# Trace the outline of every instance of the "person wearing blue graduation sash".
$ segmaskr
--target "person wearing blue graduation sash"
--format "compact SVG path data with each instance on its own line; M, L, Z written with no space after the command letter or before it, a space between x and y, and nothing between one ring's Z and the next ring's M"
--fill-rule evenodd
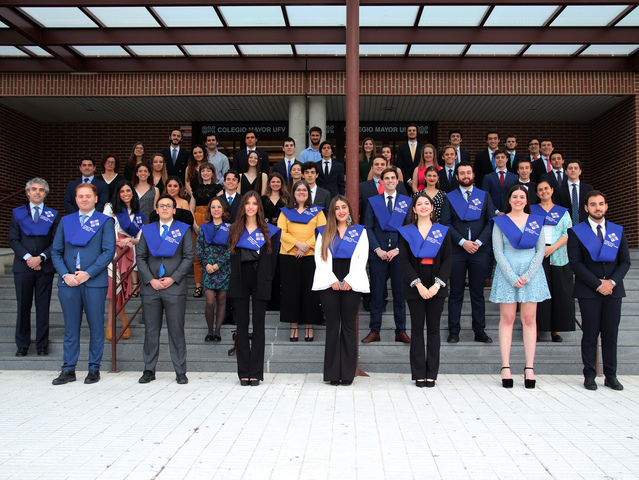
M121 282L121 273L128 271L135 262L135 247L139 242L142 224L146 223L146 218L140 209L138 197L135 193L135 188L130 181L122 181L115 186L113 202L105 205L104 214L114 218L114 223L116 239L116 257L126 246L131 248L119 259L116 275L116 282ZM129 324L129 319L124 308L120 310L126 299L131 296L132 286L132 276L128 275L116 293L116 308L123 326ZM112 312L113 306L111 301L109 301L107 316L106 339L112 341ZM112 281L113 273L111 263L108 268L110 280L107 298L112 299ZM122 338L126 339L130 338L131 332L128 326L122 331Z
M144 372L138 383L148 383L155 379L155 371L158 358L163 315L165 313L168 333L169 349L178 384L187 384L186 367L186 345L184 328L188 280L187 276L194 257L194 242L190 226L174 219L177 203L170 194L162 194L157 203L158 222L148 224L142 227L142 235L135 253L141 284L142 305L145 322L145 334L143 354Z
M608 206L605 195L601 191L594 190L587 193L585 199L585 208L589 215L587 221L578 224L568 230L568 250L569 264L575 275L575 280L573 296L578 299L582 320L583 335L581 345L585 389L596 390L597 386L595 381L597 356L597 338L601 336L602 355L605 380L604 385L615 390L624 390L617 378L617 341L620 319L622 299L625 295L623 280L630 267L630 257L627 239L622 226L614 224L605 219Z
M259 193L250 190L241 199L238 210L238 217L229 230L229 243L231 271L227 296L234 299L235 313L237 322L236 351L239 378L242 386L257 386L263 378L265 338L265 322L266 304L270 298L280 239L280 228L266 223ZM249 337L249 305L252 305L252 335Z
M490 302L500 303L499 342L502 364L502 385L506 388L512 388L513 382L510 366L510 357L513 329L517 311L517 304L520 304L520 314L522 325L525 356L524 382L526 388L535 388L534 365L537 332L536 325L536 304L550 298L547 282L541 266L545 253L545 237L541 234L544 220L543 216L531 215L526 186L516 184L511 187L506 195L504 211L505 215L493 217L492 245L497 265L490 296Z
M486 266L492 253L490 243L491 239L490 220L495 214L490 196L473 185L475 176L472 164L462 162L455 167L456 177L459 187L448 193L442 206L440 223L449 227L453 248L453 266L450 281L450 294L448 302L448 326L449 330L448 343L459 343L460 321L465 289L466 273L468 273L468 287L471 299L472 315L472 324L475 342L492 343L492 339L485 333L486 324L484 291Z
M393 309L395 325L395 341L409 344L411 339L406 333L406 308L403 296L402 274L399 259L399 239L398 228L403 225L411 202L409 197L399 194L397 188L398 182L397 173L391 168L386 168L380 176L385 192L368 198L369 205L365 212L364 222L369 234L369 263L371 280L370 325L370 332L361 342L366 343L381 341L380 333L382 324L382 304L388 276L390 275L393 300Z
M31 308L35 295L36 319L36 347L38 355L48 355L49 321L49 314L52 286L55 270L51 260L51 252L53 241L60 219L58 212L44 205L44 201L49 191L49 186L45 179L37 177L28 181L24 190L30 202L13 210L9 228L9 245L14 252L13 272L17 299L17 315L15 339L17 347L16 356L21 357L27 355L31 340Z
M307 181L299 180L294 184L287 208L282 208L277 225L281 230L281 243L279 260L282 275L281 280L280 321L291 324L289 339L292 343L298 341L298 326L300 322L306 324L305 341L309 342L314 340L313 325L321 323L321 315L319 294L312 290L313 278L315 270L314 252L315 244L315 229L326 224L326 219L321 207L311 206L311 193Z
M90 333L89 354L89 371L84 383L97 383L100 378L100 369L105 339L104 321L105 303L108 286L108 277L107 268L115 255L115 232L113 219L96 210L98 199L98 189L92 183L83 183L76 186L75 201L79 208L79 213L68 215L62 218L60 228L57 229L52 249L52 261L59 276L58 285L58 295L62 309L65 323L63 364L61 374L52 381L54 385L65 384L76 380L75 371L80 351L80 335L83 310L85 312Z
M366 269L369 247L368 238L365 227L361 225L349 225L351 214L350 202L345 196L337 195L329 204L326 225L317 229L316 247L314 254L316 266L312 289L319 292L326 319L326 336L323 379L333 385L351 385L355 375L357 364L357 341L356 320L361 294L369 292L369 284Z
M537 332L551 332L551 338L554 343L564 341L558 332L575 331L575 303L572 294L574 285L572 271L568 263L568 257L566 245L568 240L568 229L572 226L569 210L553 203L553 189L548 179L542 179L536 184L537 196L540 200L539 204L531 205L531 214L540 215L544 218L544 225L542 233L545 239L546 249L543 266L551 296L549 300L537 303ZM526 165L529 160L521 161L519 165Z
M205 315L208 331L204 342L221 342L221 327L223 323L226 311L226 300L230 274L230 258L227 244L230 224L224 222L230 217L227 203L219 197L213 197L209 202L204 220L206 222L201 224L196 243L196 254L203 270L202 280L206 302Z
M452 268L452 246L448 227L435 222L436 216L434 202L424 190L413 197L407 225L399 228L400 238L400 262L404 279L404 297L409 307L411 318L411 331L410 362L412 377L418 387L434 387L437 378L440 360L440 320L448 290L447 286ZM424 324L426 324L426 349L424 342Z

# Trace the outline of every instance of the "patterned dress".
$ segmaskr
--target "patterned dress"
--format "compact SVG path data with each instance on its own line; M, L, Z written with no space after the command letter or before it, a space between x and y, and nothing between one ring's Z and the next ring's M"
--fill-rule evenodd
M197 237L196 250L197 257L202 267L202 283L205 289L220 290L227 290L229 285L230 273L231 269L230 264L230 253L227 245L216 245L207 243L201 228ZM212 265L217 264L220 269L210 275L205 269L208 264ZM214 226L215 232L218 232L219 226Z

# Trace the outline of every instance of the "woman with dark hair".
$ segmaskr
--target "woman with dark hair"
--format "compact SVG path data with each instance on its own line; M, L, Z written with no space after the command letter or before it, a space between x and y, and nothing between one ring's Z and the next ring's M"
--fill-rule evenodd
M305 341L310 342L314 340L313 325L320 323L319 293L312 291L313 278L315 270L314 252L315 244L315 229L326 224L326 219L321 207L312 206L310 188L305 180L299 180L293 187L292 195L287 208L282 208L278 221L278 226L282 231L281 236L280 261L281 271L285 273L281 278L281 322L291 323L290 342L298 342L298 326L301 319L306 325Z
M248 155L247 160L247 166L245 172L240 175L240 185L238 189L239 193L244 194L250 191L256 191L260 196L266 194L266 186L268 182L268 177L266 173L261 172L261 161L257 152L252 150Z
M493 217L492 243L497 266L494 276L490 297L491 302L500 304L499 342L502 364L502 384L504 388L512 388L513 382L510 366L510 354L514 322L516 318L517 305L519 302L526 362L524 372L524 383L526 388L535 388L534 363L536 340L536 317L537 303L550 298L545 276L540 269L545 253L545 236L540 235L544 221L544 217L531 214L526 186L515 184L507 191L504 215Z
M312 289L319 292L326 319L326 338L324 362L324 381L329 381L331 385L351 385L355 376L357 363L357 342L356 317L362 293L369 293L369 283L366 271L369 249L368 239L365 227L361 225L349 225L351 217L351 207L347 197L338 194L331 202L328 208L327 225L318 227L314 257L316 267Z
M118 173L120 166L120 160L114 155L108 154L103 157L101 162L103 173L96 175L96 178L100 178L107 184L109 193L109 199L112 199L117 185L121 182L125 180L124 176Z
M140 209L144 214L147 219L147 223L152 213L155 209L155 206L159 197L159 192L157 188L152 185L152 181L150 178L151 170L147 164L142 163L135 166L132 183L138 196L140 205Z
M272 281L279 245L280 229L270 224L266 223L260 198L257 192L252 191L242 196L238 209L238 217L229 230L229 245L231 268L231 273L227 297L234 299L237 323L236 352L238 367L238 375L242 386L257 386L263 378L265 335L265 320L266 304L271 295ZM249 339L249 302L252 306L252 334Z
M394 159L392 153L392 148L388 145L383 145L380 149L379 154L386 159L388 168L392 168L394 170L398 177L399 182L403 183L404 179L402 170L397 168L395 164ZM367 180L373 180L373 173L372 169L368 172Z
M197 236L199 232L199 225L204 223L210 200L219 194L222 190L222 186L216 183L216 178L215 167L209 163L205 163L200 166L197 176L197 180L191 181L192 195L190 202L190 209L194 217L193 229L194 241L197 241ZM203 295L201 266L196 257L193 263L195 283L195 291L192 297L199 298Z
M220 330L224 319L226 308L226 298L230 275L230 260L227 242L228 240L230 224L225 223L230 217L227 203L219 197L213 197L209 202L205 218L205 223L200 224L200 230L197 237L196 248L197 259L204 270L202 280L206 301L205 316L208 332L205 338L206 342L221 342Z
M425 186L424 176L427 168L433 166L439 171L441 168L438 164L436 147L431 144L426 144L421 148L418 166L414 169L411 183L414 193L423 190Z
M204 146L197 144L192 147L191 152L187 166L185 170L185 181L187 193L192 196L192 182L197 179L200 167L202 164L207 163ZM214 173L217 173L214 168ZM215 175L216 179L217 182L217 175Z
M290 198L292 190L294 184L301 180L302 180L303 176L301 166L301 162L295 160L291 166L289 174L289 181L287 185L287 189L289 193L289 198Z
M136 142L133 146L124 169L124 175L127 180L132 181L133 179L134 171L136 166L141 163L146 163L146 156L144 144L140 142Z
M176 212L174 215L174 219L192 226L194 221L193 214L191 213L189 203L186 199L182 182L177 176L170 176L167 180L164 191L161 193L168 193L176 202ZM154 210L149 219L150 224L159 220L159 217L156 211Z
M280 173L274 172L269 176L266 189L266 193L261 197L265 215L266 221L274 225L277 225L278 218L281 212L281 208L285 207L289 199L288 191L283 177ZM270 301L268 302L267 309L276 311L280 311L280 264L278 260L274 275L272 292Z
M424 177L424 189L421 191L426 193L431 200L434 209L435 217L435 221L439 221L441 213L441 210L445 196L444 191L439 189L439 174L437 168L433 166L431 166L426 169Z
M552 199L554 190L547 179L540 179L536 185L537 195L540 200L539 204L531 206L531 213L544 217L543 235L546 244L543 266L549 289L551 293L551 298L538 304L536 313L537 331L550 332L553 343L564 341L558 332L563 331L575 331L575 303L572 295L574 283L572 271L568 263L567 245L568 235L567 230L572 224L568 209L554 204Z
M116 187L112 202L105 205L104 214L114 218L116 241L116 256L127 246L132 247L120 259L116 273L116 282L121 282L120 275L131 267L135 262L135 252L134 247L138 244L141 233L141 226L145 224L147 218L141 211L138 197L135 193L135 188L131 182L126 180L120 182ZM133 274L126 278L116 293L115 309L119 310L127 298L131 296L132 284L137 284L137 275L133 279ZM112 302L109 302L106 335L107 340L112 340ZM112 295L112 281L113 273L111 263L108 268L110 278L109 280L107 298L110 299ZM118 316L123 324L129 321L124 308ZM127 340L130 336L130 330L128 326L121 336Z
M408 225L399 228L399 249L400 263L404 279L403 292L410 311L411 325L410 362L412 377L418 387L434 387L438 374L440 359L440 321L445 299L448 295L448 285L452 268L452 243L448 232L449 228L436 222L434 202L424 190L414 196L409 210ZM424 344L424 325L426 325L426 348Z
M367 137L363 140L359 158L359 183L366 181L368 179L368 175L371 170L373 158L375 153L375 143L373 137Z
M153 156L151 164L152 168L152 179L153 185L157 188L160 193L164 192L166 183L168 179L166 164L165 159L163 155L157 154Z

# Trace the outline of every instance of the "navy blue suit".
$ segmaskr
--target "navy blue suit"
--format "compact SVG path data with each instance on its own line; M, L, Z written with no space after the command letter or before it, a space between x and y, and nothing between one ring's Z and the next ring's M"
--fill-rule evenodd
M46 235L26 235L13 214L11 218L9 229L9 244L15 254L12 271L14 276L17 303L16 344L18 348L29 348L31 333L31 310L33 299L35 294L36 318L36 348L44 348L48 347L50 302L52 291L52 286L55 269L51 261L51 252L53 241L60 219L60 213L54 219L53 224ZM36 257L43 253L47 261L40 264L40 270L32 270L23 258L27 254ZM31 215L29 203L22 207Z
M75 221L80 223L79 214L72 214L65 217L56 232L52 249L52 261L59 275L58 286L58 295L62 308L65 322L63 370L75 370L80 351L80 334L83 310L85 311L90 332L89 370L99 370L101 362L105 339L104 320L105 302L109 279L107 269L115 254L115 231L113 218L108 218L83 248L72 245L65 240L63 224L68 221ZM67 286L62 277L68 274L73 274L76 270L76 255L80 254L80 268L91 276L85 283L75 287Z
M452 178L452 182L449 182L448 177L448 173L447 168L445 165L439 172L439 188L446 193L450 192L456 188L458 188L458 182L453 169Z
M448 314L449 332L459 334L461 313L464 295L466 274L468 270L468 282L472 308L472 326L475 334L483 333L486 325L485 312L484 286L486 265L493 253L491 243L492 233L489 221L494 215L495 210L489 194L485 194L485 199L479 219L471 222L462 220L455 211L447 196L444 200L441 213L440 223L450 227L453 253L453 265L450 280L450 293L448 305ZM469 228L472 241L480 240L483 244L475 254L468 253L459 244L462 239L468 239Z
M623 280L630 267L630 257L627 239L625 233L622 236L616 259L612 262L597 262L593 260L588 250L574 232L569 228L567 248L570 266L574 273L575 277L573 296L578 299L582 318L582 327L583 333L581 345L584 377L594 379L597 349L597 339L601 333L602 356L605 377L616 376L617 368L617 342L620 319L622 299L625 295ZM595 291L601 285L601 279L610 279L616 283L611 295L605 296Z
M344 165L341 163L334 160L331 161L331 165L328 177L324 174L324 160L316 163L319 175L317 179L317 185L329 191L331 195L331 199L334 198L337 194L345 195L345 180Z
M64 205L65 211L69 214L76 212L79 210L75 200L75 191L78 185L82 182L82 178L69 182L65 191L64 200ZM104 208L104 205L110 201L109 196L108 186L102 179L94 177L91 183L96 186L98 193L98 200L95 207L97 211L102 212Z
M496 172L492 172L484 177L482 190L486 191L490 195L494 208L504 213L506 193L511 185L518 183L518 176L510 172L506 172L505 176L504 187L501 187L500 177Z
M288 177L288 173L287 169L286 162L287 161L283 160L282 161L275 163L272 168L272 173L280 173L284 179L285 184L288 183L289 178ZM291 165L293 164L292 162Z
M365 213L369 204L368 199L374 196L379 194L378 190L373 179L366 181L359 184L359 215L360 219L359 223L364 224ZM396 189L398 193L402 195L409 196L402 182L399 182Z
M369 205L366 209L364 220L369 240L369 264L371 280L370 327L372 332L379 334L381 329L382 317L382 308L387 279L390 273L393 301L393 306L396 335L406 330L406 308L403 296L403 280L399 254L389 262L380 259L375 251L379 248L385 251L390 251L399 247L399 233L395 231L384 231L381 226L374 212L373 208ZM396 193L395 202L398 197Z

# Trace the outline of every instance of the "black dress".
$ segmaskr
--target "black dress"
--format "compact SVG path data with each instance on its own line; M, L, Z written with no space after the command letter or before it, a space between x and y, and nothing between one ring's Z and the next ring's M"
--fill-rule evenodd
M208 206L209 201L214 197L218 195L222 190L222 186L216 183L206 184L202 184L198 181L194 179L191 183L192 192L196 203L196 207L201 206Z
M282 198L278 199L277 203L274 205L270 199L268 195L263 195L261 198L264 210L264 214L267 222L277 226L277 220L281 211L281 208L285 207L286 205Z
M106 183L108 187L109 197L109 202L113 202L113 194L114 196L116 186L121 182L125 180L124 176L120 174L116 174L116 175L110 183L106 181L102 175L100 174L99 174L95 177L100 179Z
M256 178L252 181L254 182L249 182L247 177L246 174L242 174L241 177L241 183L240 181L241 191L242 195L246 194L247 192L255 190L255 188L257 181L257 175ZM262 192L258 192L259 195Z

